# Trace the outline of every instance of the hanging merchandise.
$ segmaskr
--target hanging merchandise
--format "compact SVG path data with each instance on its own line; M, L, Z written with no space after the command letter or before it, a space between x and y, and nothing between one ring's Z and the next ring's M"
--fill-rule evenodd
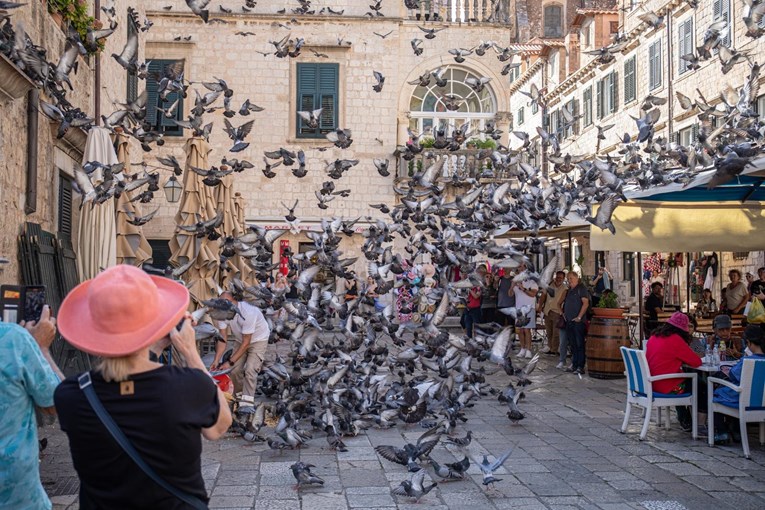
M718 258L714 252L706 257L706 273L704 283L704 287L714 291L715 279L717 275L718 267Z
M676 255L670 252L665 262L667 266L665 273L665 284L664 299L665 305L671 305L676 306L680 304L680 272L677 264L678 260ZM682 258L680 258L680 262L682 263Z
M660 274L662 267L661 259L659 253L653 253L644 259L643 268L643 294L647 297L651 293L650 287L656 277Z

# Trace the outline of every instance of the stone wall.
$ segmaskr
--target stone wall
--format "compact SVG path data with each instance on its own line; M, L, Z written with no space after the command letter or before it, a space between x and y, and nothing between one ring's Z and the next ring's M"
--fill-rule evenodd
M57 126L40 112L39 117L38 143L37 194L36 212L25 214L26 167L27 161L27 97L12 100L2 97L0 103L3 114L0 118L0 204L5 212L0 217L0 254L12 261L0 273L2 283L21 283L17 257L17 237L26 222L38 223L46 230L56 233L58 226L59 172L73 177L74 168L81 163L85 135L72 129L66 139L56 140ZM117 0L115 5L119 27L106 42L106 49L100 57L78 57L79 70L69 76L74 89L67 96L70 102L92 116L96 115L95 71L97 58L101 60L101 89L100 98L101 114L112 112L112 101L124 101L126 88L125 72L108 56L112 53L120 53L126 39L127 6L135 2ZM48 12L45 2L31 2L13 11L12 20L14 24L22 23L33 42L45 48L51 61L57 62L64 48L65 35ZM77 237L78 201L73 203L73 237ZM40 100L51 101L42 92ZM107 26L104 14L99 15Z
M235 189L245 197L247 221L258 223L284 223L285 205L300 201L295 213L305 223L316 223L323 217L341 216L351 218L380 215L368 204L384 202L392 206L396 199L393 189L394 177L380 177L371 161L375 158L390 158L392 174L396 162L392 155L397 144L405 142L410 98L415 86L407 84L421 74L444 65L463 67L478 75L490 77L499 113L509 112L508 79L500 75L503 65L491 50L483 57L471 56L460 66L454 63L448 48L471 48L483 40L508 41L508 27L489 24L450 25L433 40L426 40L424 54L418 58L411 50L410 39L423 37L417 23L398 19L351 17L301 18L298 23L290 22L290 16L244 15L218 15L227 23L205 25L182 9L149 11L155 25L146 38L146 59L175 58L185 59L186 78L195 82L223 77L234 91L231 107L237 109L246 98L266 109L247 118L237 116L231 121L236 126L254 117L256 123L249 138L250 147L236 156L226 151L232 144L223 130L222 111L206 115L205 122L213 122L211 164L219 164L222 158L235 156L253 162L257 168L236 175ZM338 62L340 67L339 125L352 131L354 142L348 150L327 149L327 140L295 139L296 67L297 62ZM357 159L361 162L335 183L338 189L351 189L350 197L334 199L325 211L318 210L315 193L327 179L326 165L338 158ZM270 180L263 175L263 152L281 148L305 150L308 175L300 180L283 167L275 169L277 176ZM163 203L160 196L161 213L144 228L148 238L167 239L173 235L176 205ZM266 57L254 51L273 51L270 40L278 40L288 34L306 39L306 45L297 59L279 59L271 55ZM143 155L146 163L155 164L155 155L171 153L183 161L183 138L167 137L165 147ZM386 76L384 89L378 94L372 91L374 69ZM194 94L191 90L184 106L187 113L192 106ZM257 36L243 37L236 35L237 31L254 31ZM177 35L190 36L191 40L178 42L173 40ZM384 40L373 33L385 34L392 31ZM328 56L319 58L311 50ZM507 134L509 125L499 126ZM287 29L278 26L290 23ZM338 46L338 37L345 41Z

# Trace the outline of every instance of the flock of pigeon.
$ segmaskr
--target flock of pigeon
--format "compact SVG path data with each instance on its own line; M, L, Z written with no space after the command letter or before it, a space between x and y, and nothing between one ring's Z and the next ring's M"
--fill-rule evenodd
M502 133L490 122L478 133L470 133L468 125L414 134L392 154L407 161L424 154L424 167L393 187L397 204L369 204L381 214L368 220L362 251L372 284L360 280L358 298L348 301L330 285L319 282L318 274L354 280L356 257L345 257L339 247L342 236L353 236L357 219L322 219L320 232L305 232L314 245L309 253L288 254L291 266L301 268L294 281L298 297L287 298L288 289L233 279L232 290L263 310L272 327L272 342L287 342L289 353L263 365L259 389L277 403L262 405L235 425L246 440L266 442L271 449L296 448L311 441L315 430L324 433L329 447L343 451L343 438L370 428L417 424L427 429L415 444L377 446L377 452L384 460L405 466L413 475L394 490L394 494L419 500L436 485L425 480L427 466L439 480L463 479L471 461L467 455L459 462L439 464L434 454L439 443L468 446L472 433L459 434L476 399L492 395L508 406L508 418L515 423L525 417L517 406L538 359L517 370L510 360L513 328L488 323L472 339L446 332L441 325L472 286L484 284L475 271L477 259L492 259L499 268L513 269L544 249L544 232L574 213L602 229L615 230L610 218L629 186L644 188L675 182L689 183L700 171L714 169L712 187L736 178L762 152L763 123L752 106L759 95L759 66L748 53L723 46L728 24L717 22L708 28L697 51L682 58L691 66L718 57L724 74L737 64L750 66L749 78L738 88L724 87L718 104L700 95L694 100L678 93L680 107L696 112L701 125L698 140L686 147L653 133L661 112L657 107L672 98L646 97L633 136L624 133L618 152L601 156L600 144L612 126L598 126L598 146L594 154L563 154L556 134L536 129L552 168L548 175L527 162L537 148L529 133L514 131L522 146L514 151L503 145L480 151L481 169L471 174L461 165L444 181L446 157L435 154L421 144L425 136L433 137L435 149L459 150L472 135L500 140ZM145 92L132 102L118 103L113 113L94 120L67 100L70 73L77 72L77 55L92 51L117 28L113 7L103 7L110 27L89 32L84 41L76 31L69 30L65 50L56 64L27 36L21 23L11 24L12 11L23 4L0 1L0 50L43 90L49 101L41 101L41 111L59 124L58 135L97 124L135 138L147 153L163 144L162 133L145 121L149 108L172 119L179 104L166 101L172 92L195 98L190 116L176 123L195 137L209 138L215 124L207 117L221 112L232 155L246 151L254 120L234 121L264 110L249 99L234 103L235 93L221 77L190 83L180 62L154 74L138 59L139 37L153 25L131 11L131 21L141 27L112 58L137 78L156 80L161 105L148 105ZM172 156L160 156L139 175L129 176L122 165L84 164L85 178L97 168L105 175L101 183L78 182L84 203L102 203L127 191L143 204L151 201L158 187L160 169L182 175L184 166ZM284 231L268 231L252 225L243 236L221 238L221 263L236 255L247 261L260 281L266 281L275 268L273 243L287 231L300 232L297 203L286 207ZM338 158L323 169L328 178L315 193L318 209L327 209L331 201L352 193L338 185L346 174L365 166L359 159ZM275 179L279 167L288 168L297 179L322 169L309 168L302 149L279 147L264 152L262 174ZM218 331L200 318L227 319L237 313L226 300L211 299L197 311L199 341L215 339ZM225 156L218 167L191 168L207 186L218 186L223 176L255 169L255 163ZM448 50L456 61L494 54L509 73L515 51L483 40L475 47ZM378 311L373 297L391 292L397 283L414 290L411 320L402 321L393 303ZM747 37L760 38L765 1L746 0ZM298 58L306 41L290 35L272 43L275 58ZM313 150L348 149L354 142L351 130L341 128L326 134L327 145ZM435 288L424 291L417 273L417 260L429 260L437 268ZM199 237L220 238L221 214L188 228ZM478 463L487 486L499 481L492 475L510 455L510 451ZM291 466L299 486L324 483L306 463ZM592 54L606 64L626 45L626 36L618 34L612 44ZM536 279L545 288L558 264L557 258L538 273L528 269L515 277ZM421 75L412 85L444 85L443 67ZM206 0L186 0L189 9L207 23L213 23ZM511 382L503 391L488 386L485 376L503 369ZM318 127L324 113L321 109L296 112L306 127ZM527 239L500 244L493 239L515 229L531 232ZM309 0L301 0L292 13L296 18L316 14ZM370 78L370 93L381 92L386 78L376 70ZM544 107L545 93L532 86L526 94L531 102ZM640 18L653 28L663 25L663 15L648 12ZM444 268L457 266L466 278L457 283L448 281ZM390 176L388 158L370 161L381 176ZM448 109L459 110L461 99L444 93L441 98ZM506 309L520 325L534 310ZM563 108L563 130L574 124L579 116ZM465 84L480 92L490 78L476 78ZM143 217L131 216L131 224L142 225L154 218L155 211ZM443 28L421 28L425 39L434 39ZM411 40L413 54L424 55L423 40ZM380 16L382 0L373 1L368 16ZM269 434L263 437L268 417L278 420ZM452 199L446 194L447 185L460 189ZM246 13L256 2L247 0L241 9ZM418 1L404 0L407 8L418 8ZM189 265L172 271L180 278ZM404 249L394 253L394 240Z

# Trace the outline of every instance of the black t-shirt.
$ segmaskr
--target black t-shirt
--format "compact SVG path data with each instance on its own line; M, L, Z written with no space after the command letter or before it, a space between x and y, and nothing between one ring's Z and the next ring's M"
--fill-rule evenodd
M566 321L571 321L579 315L583 306L582 298L588 299L588 310L593 306L591 297L586 287L580 282L576 287L569 289L563 303L563 312Z
M753 296L761 292L765 292L765 281L760 280L756 280L752 282L752 283L749 287L749 292L751 296Z
M656 308L663 309L663 300L654 294L652 292L646 300L645 307L649 314L650 319L655 321L658 320L658 313L656 312Z
M144 460L168 483L203 500L208 501L201 470L201 429L215 425L219 412L216 384L201 370L165 366L150 371L129 376L134 385L134 394L120 396L120 383L106 383L98 372L92 372L93 386L100 401ZM55 405L62 430L67 433L74 466L81 481L79 499L80 509L186 509L190 507L167 492L150 479L132 460L115 441L91 408L75 377L66 378L55 390Z

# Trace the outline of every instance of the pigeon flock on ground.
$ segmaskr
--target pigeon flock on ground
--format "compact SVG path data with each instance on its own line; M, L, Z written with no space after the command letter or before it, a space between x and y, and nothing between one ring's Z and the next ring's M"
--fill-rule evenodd
M329 448L344 450L343 438L373 427L422 426L426 431L414 444L377 446L379 457L407 468L413 475L392 492L417 501L435 487L424 476L444 481L462 479L472 462L466 454L461 462L438 463L438 445L468 446L472 436L466 422L475 400L492 395L508 407L508 419L515 424L524 417L518 405L537 358L518 370L510 361L513 329L495 324L480 325L473 339L447 332L441 327L471 287L485 284L476 272L478 260L491 259L497 267L509 269L530 264L530 257L544 250L544 232L575 213L600 228L615 231L610 217L629 189L691 182L700 172L714 170L710 188L734 179L762 154L763 122L753 109L759 93L760 67L752 55L723 45L728 23L714 22L695 52L682 57L690 67L718 58L724 75L735 65L748 65L750 77L736 89L725 85L718 98L676 96L680 108L697 113L700 125L698 139L687 147L654 133L662 105L673 98L645 97L633 134L624 133L617 152L600 154L600 144L613 126L598 126L598 145L592 154L563 154L556 134L537 128L541 146L531 143L535 135L515 130L511 135L522 142L516 151L501 144L502 134L491 121L478 133L467 125L414 134L390 156L408 161L424 157L423 169L393 185L397 203L369 204L380 213L367 219L362 250L371 284L351 270L358 261L339 250L342 236L352 237L361 218L323 218L320 232L304 232L314 245L309 253L285 253L296 276L297 297L287 298L287 289L233 279L232 290L263 310L272 328L271 342L285 342L290 351L263 366L258 389L270 400L234 425L247 441L264 441L274 450L299 448L323 433ZM117 29L113 7L103 7L109 27L89 32L85 38L70 28L63 54L55 61L26 34L22 23L12 23L13 11L24 4L0 1L0 51L40 87L46 98L39 103L42 113L58 124L58 134L99 125L135 138L147 154L164 143L162 133L145 121L148 108L146 91L132 102L116 103L114 112L95 120L67 100L71 72L77 72L77 55L96 50ZM191 136L207 139L219 123L231 141L226 151L238 156L248 148L254 120L263 109L251 98L240 98L222 76L190 83L180 61L153 75L138 58L140 38L153 24L131 10L131 21L140 27L111 58L140 80L155 79L162 104L157 113L173 119L179 102L165 101L174 91L194 100L189 117L175 122ZM355 142L350 129L341 128L326 134L327 145L304 150L296 146L274 147L264 152L261 170L268 179L295 177L324 172L328 178L315 193L319 210L352 193L341 185L345 174L370 170L389 177L391 159L336 159L320 169L306 165L306 151L346 150ZM100 204L129 191L137 202L150 203L158 187L160 170L182 175L184 166L172 156L162 155L136 175L128 175L124 166L87 162L83 175L99 168L105 177L100 184L78 182L83 204ZM301 232L296 203L285 205L285 230L270 231L251 225L243 236L221 238L221 261L238 254L263 282L274 272L274 242L288 231ZM260 55L284 59L298 58L306 41L293 35L302 16L344 14L331 8L313 9L311 0L299 0L284 28L291 32ZM479 151L480 168L468 170L462 160L448 173L450 158L423 146L423 138L433 138L433 149L458 151L472 135L495 140L498 147ZM467 57L496 58L504 64L503 75L521 64L513 63L515 49L484 40L473 47L447 50L457 64ZM254 171L260 164L227 156L216 166L189 169L203 177L205 186L218 186L225 175ZM214 341L219 332L202 318L206 314L219 321L238 313L227 300L213 299L200 304L197 338ZM743 12L749 38L761 38L764 0L746 0ZM414 290L409 310L391 304L376 309L374 296L389 294L396 284ZM220 238L221 214L184 228L199 237ZM510 451L476 463L487 487L500 480L492 475L510 455ZM425 44L449 26L431 25L410 43L416 57L436 49ZM348 300L320 275L358 280L358 299ZM590 53L603 64L627 46L629 36L617 33L612 44ZM556 258L538 273L528 268L515 278L537 280L544 289L558 266ZM290 467L299 486L324 483L306 463ZM226 23L209 15L209 0L186 0L189 9L206 23ZM411 85L444 87L444 66L416 78ZM428 260L436 269L433 288L425 288L417 268L420 260ZM307 127L318 127L324 113L321 109L295 112ZM485 376L503 369L509 378L507 389L490 388ZM532 86L525 93L532 105L545 106L545 91ZM376 70L369 77L369 94L380 93L386 78ZM514 229L530 233L524 241L498 242L494 239ZM512 308L501 311L522 325L534 311ZM645 12L640 20L656 29L664 23L664 14ZM531 163L542 150L552 166L547 175ZM462 99L445 93L439 98L449 110L459 110ZM580 116L562 108L563 131L574 125ZM465 83L480 92L491 80L484 76ZM449 282L445 269L458 266L464 280ZM142 217L130 216L130 223L141 226L155 217L156 210ZM371 3L369 17L381 16L382 0ZM403 0L407 8L418 9L418 0ZM240 9L247 13L256 3L246 0ZM172 271L179 278L190 265ZM242 37L256 36L251 32L237 32ZM456 186L456 197L446 190ZM391 34L374 34L383 40Z

